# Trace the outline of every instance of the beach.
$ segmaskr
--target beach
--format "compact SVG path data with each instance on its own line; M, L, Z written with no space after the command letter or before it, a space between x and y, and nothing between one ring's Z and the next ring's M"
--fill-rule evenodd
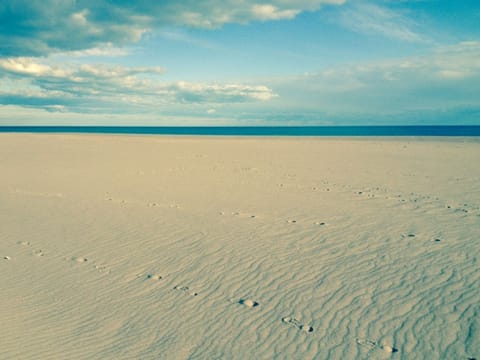
M0 359L467 359L480 358L480 138L294 137L148 136L65 134L1 134L0 146Z

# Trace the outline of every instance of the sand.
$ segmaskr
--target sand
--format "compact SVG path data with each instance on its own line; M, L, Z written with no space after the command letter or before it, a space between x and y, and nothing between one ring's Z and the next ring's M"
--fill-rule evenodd
M0 134L0 359L459 359L480 358L480 142L474 139L354 138L241 138L36 134Z

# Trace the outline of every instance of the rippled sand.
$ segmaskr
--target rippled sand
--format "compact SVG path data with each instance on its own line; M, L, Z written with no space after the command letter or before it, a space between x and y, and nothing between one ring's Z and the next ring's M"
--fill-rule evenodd
M470 139L225 138L134 136L0 134L0 359L459 359L480 358L480 142Z

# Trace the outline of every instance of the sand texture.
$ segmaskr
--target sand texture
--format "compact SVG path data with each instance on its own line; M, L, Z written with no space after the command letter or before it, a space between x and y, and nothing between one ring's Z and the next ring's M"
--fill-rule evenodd
M455 359L466 360L480 357L480 142L470 139L430 139L238 138L22 134L0 134L0 359Z

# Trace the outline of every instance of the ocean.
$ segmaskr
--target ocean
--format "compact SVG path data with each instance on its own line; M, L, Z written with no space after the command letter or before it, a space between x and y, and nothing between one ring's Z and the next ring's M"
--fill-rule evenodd
M155 126L0 126L0 132L31 133L71 133L114 134L187 135L226 136L468 136L480 136L480 125L460 125L458 126L284 126L213 126L175 127L163 126L159 127Z

